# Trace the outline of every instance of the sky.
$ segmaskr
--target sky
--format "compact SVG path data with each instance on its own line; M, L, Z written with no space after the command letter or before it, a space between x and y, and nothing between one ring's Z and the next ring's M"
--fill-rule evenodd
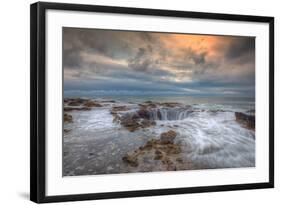
M112 94L137 95L141 94L190 95L194 96L198 95L207 96L211 95L228 96L255 96L255 38L251 37L204 35L165 33L107 30L78 28L65 28L63 30L63 59L64 81L64 94L71 93L111 95Z

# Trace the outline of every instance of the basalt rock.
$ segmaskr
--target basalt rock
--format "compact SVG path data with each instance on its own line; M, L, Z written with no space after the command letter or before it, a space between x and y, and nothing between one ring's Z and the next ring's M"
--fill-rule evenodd
M166 103L161 103L162 106L171 108L178 107L182 106L182 104L174 102L164 102Z
M116 103L116 101L114 100L104 100L101 102L106 103Z
M140 125L138 121L128 118L123 118L119 119L121 120L121 125L127 129L128 130L132 132L140 128Z
M140 119L141 118L146 119L150 119L150 114L148 110L146 109L141 109L137 111L137 113Z
M176 144L172 141L175 139L166 141L166 138L164 141L160 139L154 139L148 140L146 144L131 152L126 154L122 159L124 162L133 167L137 167L142 156L144 158L146 157L153 156L153 160L159 161L164 165L166 166L166 170L177 170L177 165L183 163L183 159L178 155L182 152L180 144ZM174 132L170 130L169 132L163 133L161 134L165 136L175 137L175 133Z
M113 108L112 106L111 112L117 113L115 112L125 111L129 110L129 108L125 106L114 106Z
M141 121L140 119L140 124L142 128L146 128L149 127L157 125L156 124L156 122L152 120L142 119Z
M68 98L64 99L64 102L68 104L68 106L79 106L88 101L89 101L88 99L78 98L71 98L67 99Z
M249 129L255 130L255 116L253 115L247 114L240 112L235 112L236 121L245 127Z
M130 155L128 154L126 154L122 159L123 161L131 166L136 167L138 166L138 154L136 153L134 153Z
M73 121L73 119L71 115L66 113L64 113L64 122L68 123L72 123Z
M71 111L88 111L92 109L88 107L64 107L64 111L66 112Z
M84 104L85 107L102 107L102 105L96 102L92 101L86 101Z
M145 128L156 125L156 123L155 122L151 120L141 119L136 119L128 117L122 117L120 118L116 116L117 119L120 120L120 124L128 130L132 132L141 128Z
M165 132L160 135L161 142L165 144L172 143L173 143L174 140L177 134L175 131L171 130L167 131L169 132Z

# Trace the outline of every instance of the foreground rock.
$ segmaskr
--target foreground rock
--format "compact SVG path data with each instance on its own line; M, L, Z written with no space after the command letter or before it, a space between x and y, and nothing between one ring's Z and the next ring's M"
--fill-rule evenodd
M161 134L160 138L162 143L166 144L173 143L174 140L176 136L177 135L175 131L171 130L167 132Z
M252 130L255 130L255 116L251 114L247 114L240 112L235 112L236 121L245 127Z
M68 123L72 123L73 121L73 119L71 115L66 113L64 113L64 122Z
M121 117L120 120L120 124L128 130L132 132L141 128L148 128L148 127L156 125L156 123L154 121L140 118L132 118L125 116L127 117Z
M162 164L166 167L166 170L177 170L177 165L183 163L183 162L182 158L178 156L182 152L181 145L179 144L175 144L174 141L176 134L174 131L171 130L169 131L161 134L160 139L152 139L148 141L145 145L140 147L136 150L130 153L127 153L122 159L124 162L133 167L135 167L139 166L139 160L142 158L148 157L152 157L152 159L157 161L160 160Z

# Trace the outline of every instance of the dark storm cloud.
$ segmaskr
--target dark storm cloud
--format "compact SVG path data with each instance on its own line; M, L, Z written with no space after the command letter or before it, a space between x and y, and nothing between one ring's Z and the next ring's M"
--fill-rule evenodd
M238 58L242 56L246 53L246 54L250 52L254 52L255 48L255 38L247 37L249 38L235 38L232 42L228 48L227 53L226 51L226 56L231 59L233 59Z
M251 37L247 38L235 38L232 42L227 49L226 53L226 57L230 60L232 60L236 62L241 64L246 63L250 61L254 61L255 53L255 39L254 37Z
M150 48L149 46L148 49L143 48L139 48L135 56L129 59L128 62L128 67L129 67L136 71L145 72L150 72L156 69L158 63L158 59L155 59L151 58L152 50L151 46Z

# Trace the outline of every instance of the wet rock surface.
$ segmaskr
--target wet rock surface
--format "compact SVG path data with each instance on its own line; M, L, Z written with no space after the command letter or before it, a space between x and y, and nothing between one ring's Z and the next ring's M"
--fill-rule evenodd
M235 112L236 121L242 125L243 126L249 129L254 130L255 130L255 115L246 113L239 112Z
M68 105L69 106L79 106L84 103L88 101L88 99L76 98L65 98L64 101L64 103Z
M92 109L88 107L64 107L64 111L66 112L77 111L88 111Z
M92 101L86 101L84 104L85 107L101 107L103 106L99 103Z
M73 121L72 116L70 114L64 113L64 122L68 123L72 123Z
M131 118L127 116L125 116L120 118L120 124L128 130L132 132L133 132L139 129L144 128L145 128L156 125L156 123L154 121L140 118Z
M176 132L175 132L171 130L169 131L161 134L160 139L154 139L148 140L146 144L145 145L138 148L138 149L126 154L122 159L124 163L128 164L129 166L136 167L139 165L139 160L146 158L151 158L152 160L161 161L161 163L165 166L167 171L176 170L177 170L177 165L183 163L183 159L179 156L182 151L181 145L178 143L174 143L174 140L176 136Z
M176 136L177 135L175 131L171 130L168 130L170 131L161 134L160 137L162 143L166 143L166 144L170 143L174 143L173 142Z
M111 110L112 113L116 113L122 111L127 111L131 109L126 106L113 106Z
M93 108L97 108L102 107L104 106L100 103L89 99L79 98L68 98L64 99L64 110L65 112L76 111L88 111L92 109Z

